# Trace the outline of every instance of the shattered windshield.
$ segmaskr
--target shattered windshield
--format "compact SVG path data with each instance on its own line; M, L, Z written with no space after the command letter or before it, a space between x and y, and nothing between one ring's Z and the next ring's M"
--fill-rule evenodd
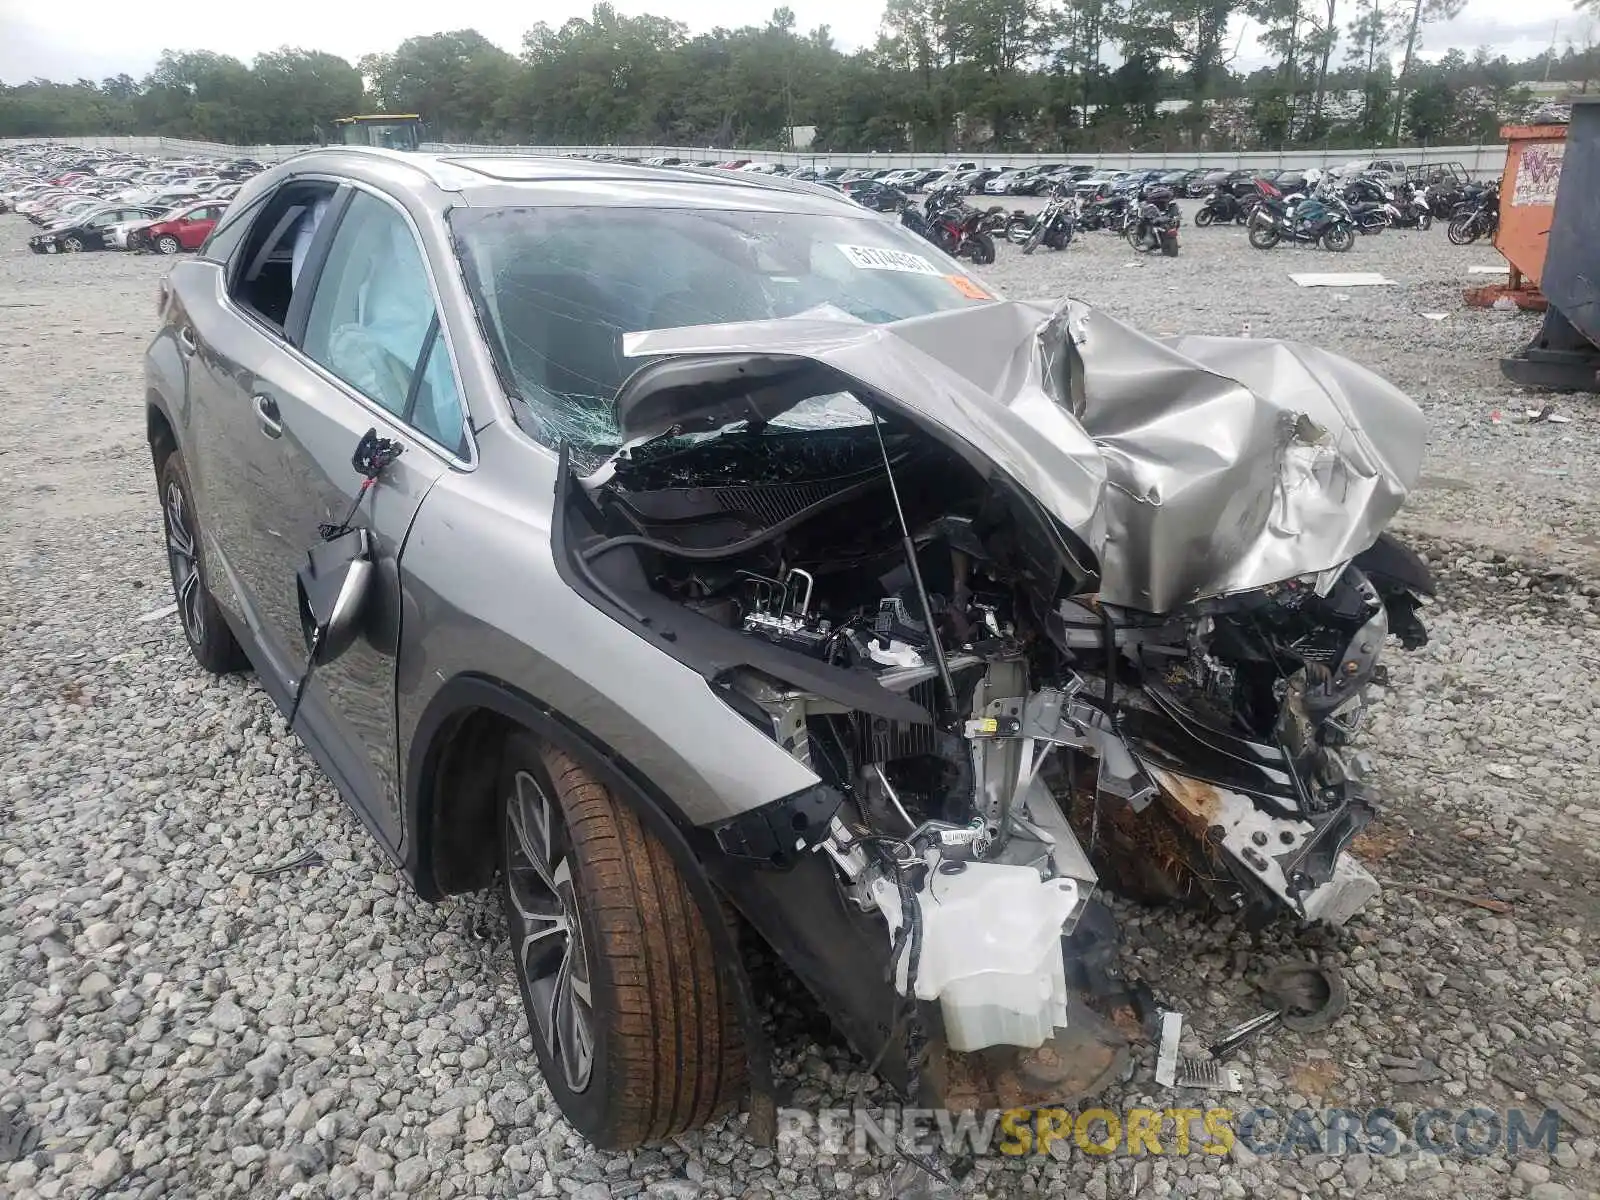
M884 323L987 301L993 297L927 243L882 217L672 208L606 207L458 209L449 214L455 241L489 344L527 432L551 447L566 443L584 460L609 452L619 441L612 400L624 379L644 362L622 354L626 332L802 316ZM839 418L856 406L834 405Z

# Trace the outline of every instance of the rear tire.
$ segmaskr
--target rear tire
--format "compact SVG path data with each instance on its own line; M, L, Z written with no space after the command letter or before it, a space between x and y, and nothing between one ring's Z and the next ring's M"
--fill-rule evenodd
M746 1090L747 1062L736 997L723 975L704 915L663 844L641 824L638 816L567 754L521 731L509 737L502 756L499 785L502 808L501 892L513 946L515 970L541 1071L562 1113L578 1132L600 1148L618 1151L701 1127L735 1106Z
M1473 244L1478 238L1477 227L1474 214L1469 214L1465 216L1453 219L1447 228L1447 235L1450 242L1455 245L1461 246Z
M969 236L967 245L970 258L975 265L986 265L994 263L996 259L996 246L994 240L988 233L976 232Z
M243 670L250 664L232 633L210 589L205 547L192 493L180 455L174 449L159 467L158 479L171 580L181 628L197 663L208 673L223 675Z
M1251 225L1248 235L1249 244L1256 249L1265 250L1273 249L1280 241L1281 235L1278 229L1273 226L1262 224L1258 222Z

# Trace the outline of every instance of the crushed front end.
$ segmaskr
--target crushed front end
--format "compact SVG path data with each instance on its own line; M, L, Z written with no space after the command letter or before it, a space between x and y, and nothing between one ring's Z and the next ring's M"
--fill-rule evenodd
M1407 486L1409 469L1377 454L1343 402L1368 382L1335 368L1321 407L1303 386L1283 412L1237 379L1218 391L1214 340L1180 354L1081 311L1002 304L873 330L847 322L775 322L641 335L631 351L650 358L617 397L625 448L583 474L567 473L558 548L573 587L701 674L732 711L814 775L816 786L707 826L703 857L743 915L795 970L873 1066L916 1099L964 1108L1069 1103L1098 1092L1123 1072L1138 1010L1112 969L1116 936L1099 890L1340 924L1372 897L1377 885L1345 849L1376 809L1351 743L1392 630L1410 647L1425 638L1415 612L1432 588L1420 560L1377 532ZM1161 392L1102 412L1088 402L1103 368L1153 364ZM1236 456L1175 450L1164 427L1192 418L1202 408ZM1283 372L1273 345L1244 348L1240 375ZM991 350L939 357L952 339ZM1385 392L1376 401L1405 425L1406 410Z

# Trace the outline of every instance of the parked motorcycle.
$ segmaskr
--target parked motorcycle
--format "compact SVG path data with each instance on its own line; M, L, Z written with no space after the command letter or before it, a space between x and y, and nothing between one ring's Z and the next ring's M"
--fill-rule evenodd
M1491 188L1497 188L1498 183L1477 181L1453 187L1430 187L1430 208L1434 217L1440 220L1447 220L1462 210L1477 207Z
M1446 231L1451 244L1468 246L1484 236L1492 237L1498 230L1500 196L1497 183L1482 194L1481 200L1474 206L1464 205L1453 214Z
M1282 196L1264 196L1250 220L1248 239L1252 247L1268 251L1284 241L1296 244L1319 245L1332 252L1346 252L1353 247L1356 235L1355 225L1348 215L1330 202L1314 197L1305 198L1290 206Z
M1408 181L1400 184L1395 192L1393 225L1398 228L1414 228L1425 231L1430 228L1434 218L1431 202L1430 188L1425 185L1417 185Z
M1038 215L1015 214L1008 223L1006 234L1008 240L1022 247L1024 255L1030 255L1042 244L1053 250L1063 249L1071 242L1075 231L1078 208L1075 193L1065 187L1057 186L1045 208Z
M1248 218L1249 212L1245 203L1229 189L1218 184L1196 213L1194 220L1197 227L1229 223L1244 224Z
M1176 204L1171 191L1163 188L1147 191L1125 233L1126 238L1132 248L1142 253L1159 250L1164 257L1176 257L1179 252L1179 218Z
M1079 228L1085 230L1106 230L1119 234L1124 232L1129 204L1126 194L1112 194L1094 198L1082 207L1079 218Z
M968 258L978 266L995 262L996 253L993 235L988 228L998 215L1004 221L1003 209L997 208L987 211L975 208L965 202L965 189L957 185L948 185L931 193L924 202L924 211L920 214L910 205L901 210L901 223L952 256Z

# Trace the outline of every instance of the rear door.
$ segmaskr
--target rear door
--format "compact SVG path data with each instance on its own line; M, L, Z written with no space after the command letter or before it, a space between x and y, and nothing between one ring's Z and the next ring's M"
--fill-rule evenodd
M431 485L449 469L470 470L472 449L450 347L438 323L436 289L412 221L398 202L372 191L355 189L304 256L285 325L290 350L254 378L251 402L258 426L257 456L263 467L261 490L276 534L259 542L258 603L269 634L289 662L298 666L308 650L309 629L295 576L323 525L340 523L351 510L362 482L350 460L368 429L399 443L404 451L365 498L353 522L371 531L377 566L362 637L341 658L316 670L296 728L322 746L380 836L398 848L401 830L395 713L395 669L403 607L397 560L418 508Z

